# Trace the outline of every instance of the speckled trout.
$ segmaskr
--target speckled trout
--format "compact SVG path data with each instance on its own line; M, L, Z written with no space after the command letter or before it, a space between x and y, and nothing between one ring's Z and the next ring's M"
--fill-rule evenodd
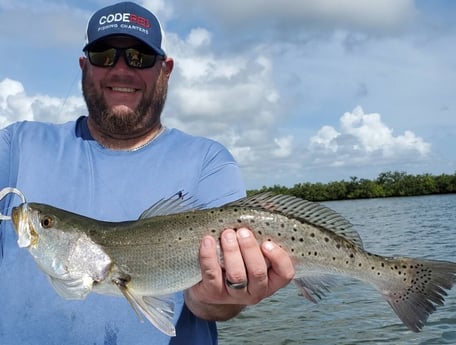
M416 332L420 331L428 317L444 299L456 280L456 263L449 262L374 255L364 250L360 237L349 222L337 213L322 205L290 196L265 193L248 197L221 207L205 209L189 198L176 197L158 202L143 213L138 220L121 222L106 222L92 219L44 204L24 203L13 209L12 218L18 237L18 246L27 248L41 269L49 278L56 291L63 297L69 299L82 299L92 291L103 294L116 294L125 296L139 316L143 315L160 330L171 336L176 335L172 321L174 307L170 294L189 288L201 280L198 252L202 236L210 234L218 240L223 229L247 227L253 231L258 241L274 241L287 250L295 265L296 275L294 280L303 296L315 303L326 293L335 275L348 276L371 284L380 292L406 326Z

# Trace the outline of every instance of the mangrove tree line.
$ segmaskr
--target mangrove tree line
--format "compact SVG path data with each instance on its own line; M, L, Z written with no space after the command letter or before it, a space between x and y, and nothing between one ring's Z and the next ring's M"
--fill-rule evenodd
M270 187L263 186L260 190L250 190L247 194L270 191L271 192L291 195L312 201L322 201L352 199L393 197L404 196L411 196L452 193L456 193L456 172L452 175L447 174L435 175L427 174L415 175L407 174L406 172L388 171L379 174L377 178L373 180L355 177L351 177L349 181L344 180L326 183L300 183L296 184L292 187L288 187L277 185Z

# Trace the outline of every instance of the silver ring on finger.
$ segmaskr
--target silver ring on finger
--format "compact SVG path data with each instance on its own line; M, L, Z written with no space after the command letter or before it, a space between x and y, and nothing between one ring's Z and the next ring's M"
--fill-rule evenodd
M226 285L230 288L234 289L239 290L246 288L248 285L248 280L243 281L238 283L234 283L226 279Z

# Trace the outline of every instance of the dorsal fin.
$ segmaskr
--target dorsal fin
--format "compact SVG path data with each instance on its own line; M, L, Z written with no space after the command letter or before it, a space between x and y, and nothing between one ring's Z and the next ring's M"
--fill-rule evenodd
M274 194L269 192L252 195L229 204L225 206L235 206L262 209L272 212L281 214L296 219L300 221L327 229L343 237L362 249L363 247L362 240L357 232L353 228L351 223L342 216L333 210L323 205L292 196L288 195Z
M179 213L202 208L201 204L195 199L188 197L188 194L180 191L171 197L167 199L161 199L155 203L141 214L139 218L140 219L150 218L156 216L161 216Z

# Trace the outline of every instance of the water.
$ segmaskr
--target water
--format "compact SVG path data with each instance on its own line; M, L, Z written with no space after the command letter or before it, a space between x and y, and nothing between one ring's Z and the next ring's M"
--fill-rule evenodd
M258 305L247 308L241 315L230 321L219 323L220 337L220 345L256 344L273 345L294 345L301 344L324 345L382 344L407 345L427 345L456 344L456 286L450 291L444 307L439 307L435 313L431 315L422 333L413 333L404 326L381 296L370 286L354 280L342 278L326 297L318 304L314 305L298 295L293 283ZM368 251L378 254L391 256L398 255L456 261L456 194L451 195L328 202L324 203L349 219L360 234Z

